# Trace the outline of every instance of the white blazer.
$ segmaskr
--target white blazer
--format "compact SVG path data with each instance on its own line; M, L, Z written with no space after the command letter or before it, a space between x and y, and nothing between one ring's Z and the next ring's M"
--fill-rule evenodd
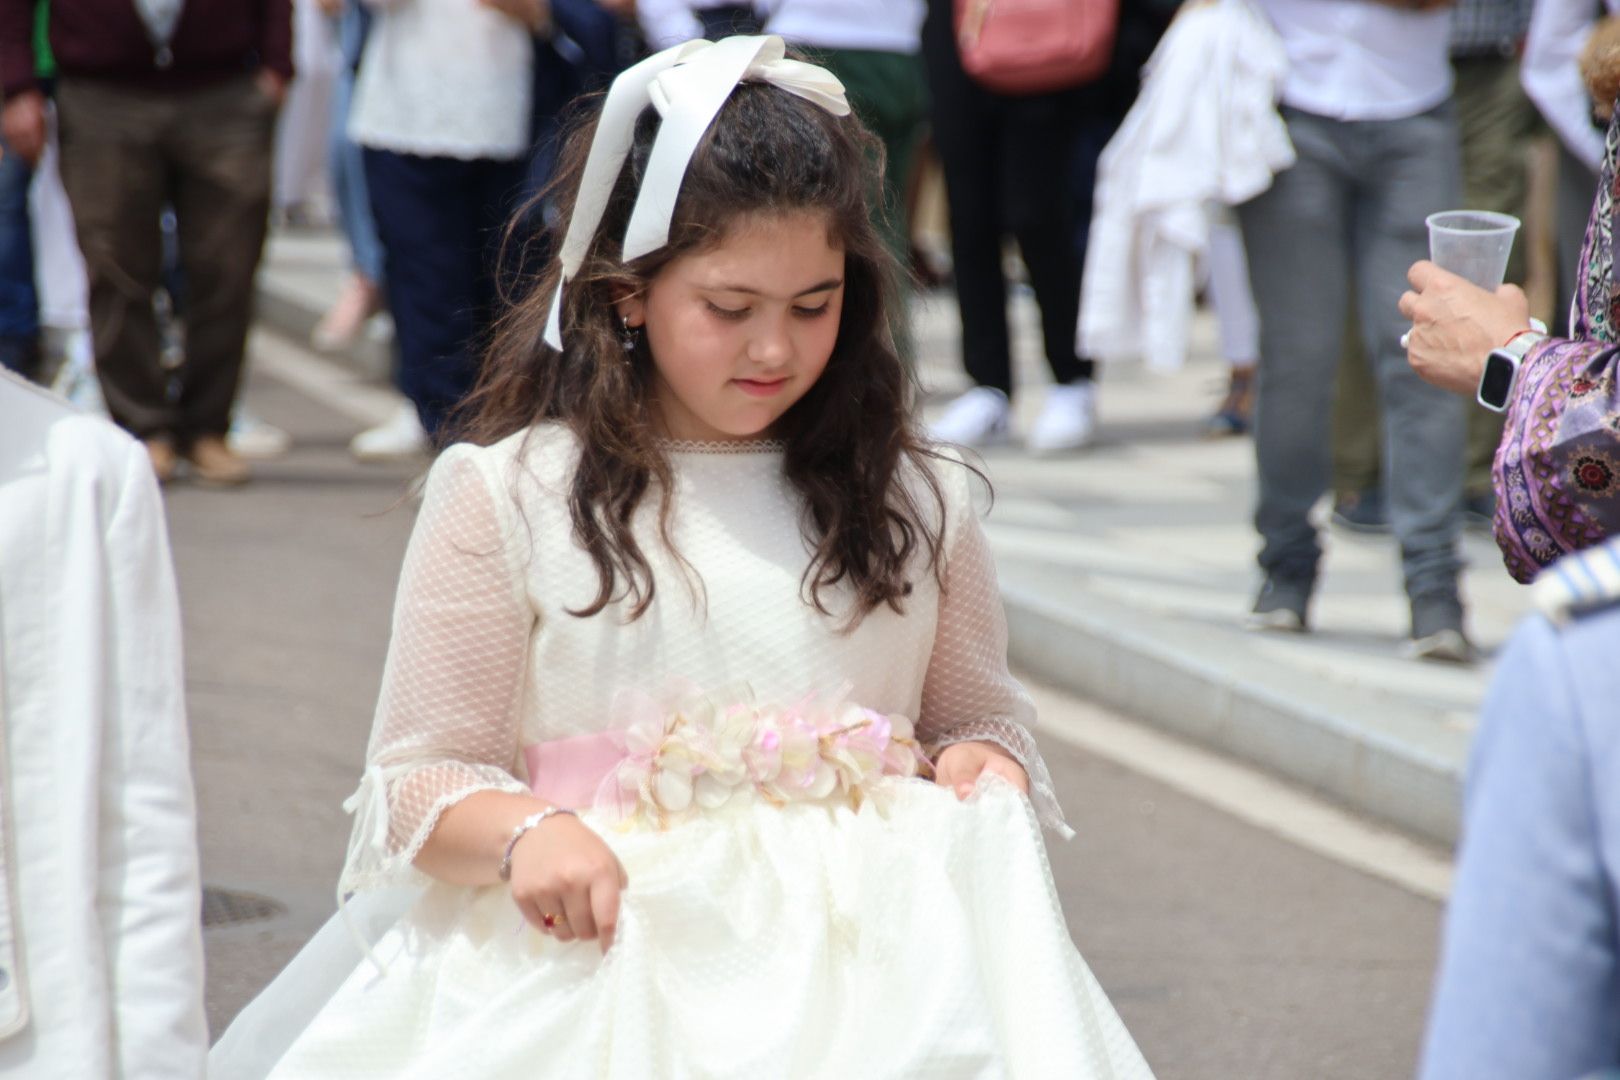
M1208 250L1211 222L1228 207L1248 201L1269 187L1275 174L1293 165L1296 157L1275 103L1288 61L1276 33L1247 0L1215 0L1183 8L1148 63L1141 95L1099 160L1077 335L1078 353L1104 360L1143 357L1151 368L1174 371L1184 363L1194 298L1195 265Z
M7 373L0 373L0 1077L33 1080L185 1080L202 1077L206 1050L197 844L182 679L179 613L161 500L145 450L127 435Z

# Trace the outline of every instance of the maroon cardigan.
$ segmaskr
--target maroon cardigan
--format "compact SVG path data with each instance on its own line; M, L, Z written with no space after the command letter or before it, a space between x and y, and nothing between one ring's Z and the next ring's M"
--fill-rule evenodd
M93 78L151 90L187 90L267 67L288 80L293 76L291 0L186 0L169 48L173 58L167 67L160 66L134 0L49 0L49 40L59 76ZM6 98L37 87L33 43L36 0L0 0L0 90Z

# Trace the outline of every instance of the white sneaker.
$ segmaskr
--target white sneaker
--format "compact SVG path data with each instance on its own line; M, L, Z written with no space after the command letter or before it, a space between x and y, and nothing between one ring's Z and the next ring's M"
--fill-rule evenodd
M239 407L235 412L226 440L228 448L238 456L246 459L263 460L280 457L288 452L292 441L287 432L264 421L244 408Z
M1096 385L1090 379L1071 384L1052 386L1048 391L1043 408L1026 439L1027 448L1033 453L1048 454L1078 449L1089 445L1095 437L1096 423Z
M1010 404L1006 394L995 388L980 386L967 391L950 404L938 421L930 426L930 435L935 441L967 447L982 447L1006 441L1009 434Z
M394 416L380 425L356 435L350 442L351 453L361 461L394 461L410 459L426 455L431 449L415 405L408 402L399 407Z

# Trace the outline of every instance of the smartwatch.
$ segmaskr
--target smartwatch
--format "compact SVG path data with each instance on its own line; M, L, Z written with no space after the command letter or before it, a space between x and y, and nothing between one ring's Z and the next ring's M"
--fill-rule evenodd
M1481 406L1498 413L1506 411L1519 370L1526 354L1547 338L1545 324L1539 324L1516 335L1506 344L1494 350L1486 357L1475 399Z

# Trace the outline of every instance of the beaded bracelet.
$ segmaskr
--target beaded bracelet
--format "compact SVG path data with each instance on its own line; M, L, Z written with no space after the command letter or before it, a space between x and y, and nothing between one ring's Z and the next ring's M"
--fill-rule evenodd
M517 843L528 832L555 815L565 814L577 816L574 810L561 807L553 806L529 816L519 823L513 830L498 869L499 880L505 882L510 880L513 854Z

